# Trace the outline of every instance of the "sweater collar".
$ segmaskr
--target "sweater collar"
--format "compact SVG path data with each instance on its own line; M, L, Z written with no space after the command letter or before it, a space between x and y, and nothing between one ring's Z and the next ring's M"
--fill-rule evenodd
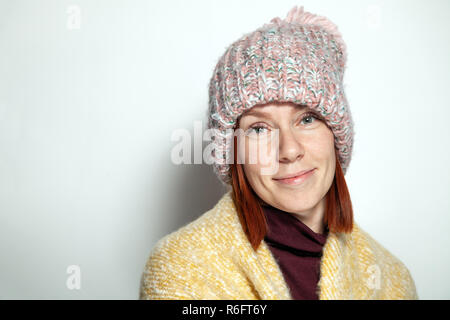
M155 299L247 299L256 300L293 299L281 269L266 243L262 241L256 249L249 240L241 222L241 217L237 210L230 191L211 209L192 222L159 240L151 251L151 258L147 262L142 276L140 297ZM320 279L317 285L320 300L330 299L349 300L374 299L379 300L418 299L414 281L405 265L354 223L351 233L337 233L330 230L321 260ZM174 281L165 281L169 275Z
M391 297L394 293L376 288L368 288L367 283L373 280L374 275L372 270L378 266L386 264L399 263L390 254L354 222L351 234L329 231L323 250L320 267L320 278L318 286L320 292L319 300L340 299L377 299L377 297ZM224 196L215 207L221 215L217 221L230 226L230 230L223 227L230 242L228 248L231 252L230 256L241 268L252 283L255 290L263 300L283 299L292 299L282 273L267 243L263 240L257 250L254 251L243 230L230 190ZM390 283L397 281L388 274L381 277L380 288L384 288Z
M315 232L291 213L282 210L269 205L263 205L262 208L266 218L268 229L264 239L269 245L288 251L297 255L310 256L321 256L322 250L326 242L328 234L328 230L326 227L323 234Z

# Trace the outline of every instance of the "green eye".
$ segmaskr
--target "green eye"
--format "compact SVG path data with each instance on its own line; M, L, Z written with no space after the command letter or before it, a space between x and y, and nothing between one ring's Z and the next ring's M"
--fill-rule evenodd
M266 129L267 131L267 128L262 126L253 126L255 127L251 127L248 132L250 133L255 132L258 136L260 133L259 129Z
M301 121L301 122L305 120L305 119L309 119L309 118L313 119L318 120L317 116L316 116L312 113L305 113L302 118ZM312 119L311 121L306 124L310 124L314 122Z

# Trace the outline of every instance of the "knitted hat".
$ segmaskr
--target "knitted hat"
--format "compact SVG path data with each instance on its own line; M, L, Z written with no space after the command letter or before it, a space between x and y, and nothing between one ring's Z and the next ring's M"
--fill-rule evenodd
M351 159L353 143L353 121L344 92L343 79L347 57L346 46L335 24L326 18L306 12L300 7L294 6L283 20L277 17L253 32L245 34L229 46L215 67L209 86L208 129L215 129L212 138L214 148L211 154L214 171L225 186L231 183L230 165L233 161L232 153L234 128L240 115L254 106L274 101L304 104L321 115L334 135L339 162L345 175Z

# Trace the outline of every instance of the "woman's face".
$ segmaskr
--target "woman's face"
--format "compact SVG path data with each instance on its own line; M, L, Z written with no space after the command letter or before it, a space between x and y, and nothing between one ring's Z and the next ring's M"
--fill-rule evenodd
M253 107L242 115L238 121L239 128L243 135L238 140L238 155L246 176L255 193L265 202L284 211L301 214L313 210L319 203L323 204L324 197L330 188L334 178L336 157L334 146L334 135L317 113L307 107L290 103L281 103L277 102ZM298 172L315 169L302 181L293 181L289 184L278 179ZM312 112L318 117L316 118L308 112ZM278 139L275 133L278 129Z

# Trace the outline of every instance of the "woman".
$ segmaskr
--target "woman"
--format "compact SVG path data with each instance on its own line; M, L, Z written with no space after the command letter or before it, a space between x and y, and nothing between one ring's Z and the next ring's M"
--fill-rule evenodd
M351 202L344 176L350 162L353 144L353 122L343 89L343 78L346 62L346 47L336 26L326 18L303 11L303 7L293 7L284 20L277 18L231 44L217 64L210 82L208 128L214 130L214 171L223 183L231 188L214 207L192 222L163 238L155 245L145 266L140 291L140 299L418 299L415 284L407 267L354 222Z

